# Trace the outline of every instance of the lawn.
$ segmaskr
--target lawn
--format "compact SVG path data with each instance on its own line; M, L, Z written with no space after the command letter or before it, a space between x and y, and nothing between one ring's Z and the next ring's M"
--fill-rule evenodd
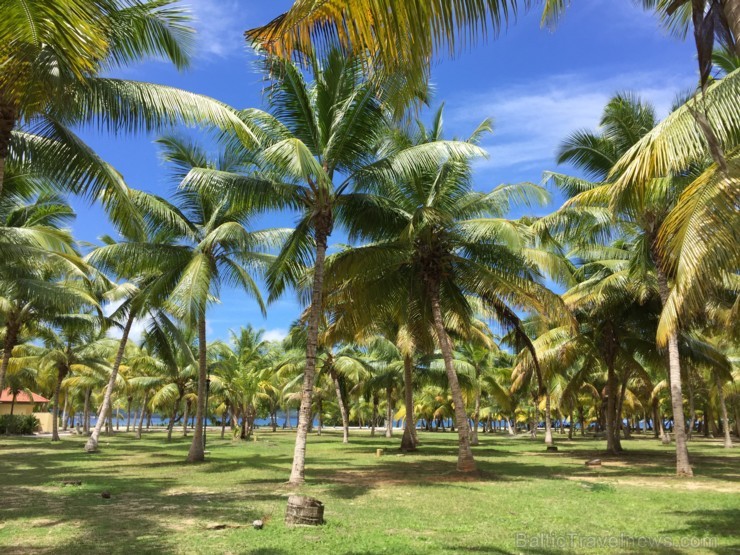
M673 478L673 450L650 438L624 441L627 451L621 459L604 458L601 468L586 468L584 461L600 454L605 442L591 439L566 440L556 435L559 452L546 453L541 440L484 434L475 452L480 472L468 478L455 473L456 435L451 433L421 433L422 448L418 453L402 455L397 450L401 438L387 439L356 431L349 445L343 445L338 432L309 437L307 483L300 491L326 503L325 526L289 529L283 523L287 497L294 489L286 485L294 442L291 432L258 432L256 442L238 443L209 436L209 462L192 466L184 463L190 440L178 438L168 445L162 433L151 433L139 442L126 433L102 440L100 453L85 454L82 437L68 437L56 445L45 439L0 437L0 553L249 553L253 554L434 553L732 553L740 551L740 453L723 449L719 441L696 439L690 446L697 477L689 481ZM252 520L264 519L264 530L252 529ZM82 480L82 486L61 485L66 480ZM376 448L386 449L383 457L375 457Z

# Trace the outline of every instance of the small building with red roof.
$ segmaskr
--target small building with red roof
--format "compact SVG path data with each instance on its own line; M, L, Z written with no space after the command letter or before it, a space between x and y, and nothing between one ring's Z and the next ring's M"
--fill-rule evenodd
M21 415L31 415L39 405L49 403L49 399L32 392L18 391L15 396L10 388L0 391L0 415L8 414Z

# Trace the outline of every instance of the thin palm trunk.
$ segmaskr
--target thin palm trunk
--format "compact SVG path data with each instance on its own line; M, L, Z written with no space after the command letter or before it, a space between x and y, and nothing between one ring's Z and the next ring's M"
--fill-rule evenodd
M377 393L373 392L373 407L372 411L371 430L371 437L375 437L375 431L378 418L378 413L379 399Z
M127 417L126 432L128 433L130 430L131 418L132 398L130 395L127 400Z
M306 446L310 421L316 363L316 355L318 340L319 322L323 308L322 299L324 267L328 236L331 228L331 215L326 215L317 221L315 230L316 238L316 254L308 331L307 336L306 361L302 391L293 461L289 482L293 485L302 485L305 480L305 468Z
M188 436L187 426L188 428L188 422L190 415L190 409L191 403L190 399L186 399L186 401L183 416L183 438Z
M676 331L670 334L668 342L669 377L674 424L674 432L676 443L676 474L679 476L690 477L694 475L690 463L685 428L685 418L683 404L678 338ZM660 258L656 255L655 259L660 295L663 307L669 298L669 292L667 278L662 269Z
M475 404L473 416L473 424L471 434L471 441L470 439L471 446L475 446L479 445L478 430L480 419L480 403L481 397L480 374L480 370L476 367L476 377L475 400Z
M0 391L5 390L5 380L13 349L17 343L19 330L20 326L11 318L6 325L6 330L4 343L2 360L0 364ZM0 178L0 193L1 191L2 182Z
M139 421L136 435L136 439L141 439L142 435L143 422L147 412L148 392L149 391L145 391L144 399L142 405L141 413L141 417Z
M607 403L606 426L607 452L615 455L618 454L618 449L614 438L619 434L615 432L616 425L617 387L617 383L616 374L612 363L607 362Z
M417 445L415 430L414 404L413 401L413 358L407 355L404 358L404 399L406 416L405 417L405 427L401 442L401 450L406 451L412 451L416 449Z
M63 406L62 419L62 423L63 431L67 431L68 427L69 399L69 395L65 393L65 401Z
M343 426L343 443L349 443L349 420L347 408L342 394L341 387L338 376L334 368L330 368L330 376L334 386Z
M545 392L545 444L549 446L553 444L552 423L551 412L551 400L549 390L548 388Z
M204 461L205 457L203 439L203 430L205 410L206 382L207 377L206 328L206 320L205 309L203 309L198 320L198 340L199 362L199 370L197 402L195 428L193 434L193 438L187 458L187 462L197 462Z
M53 405L52 438L52 442L60 441L58 428L59 422L59 400L62 381L67 372L62 368L58 368L57 379L55 386L53 400Z
M89 386L85 391L84 403L83 414L83 432L88 434L89 430L90 406L90 400L92 391Z
M112 400L112 394L115 387L118 372L121 364L129 334L135 317L133 311L130 311L123 330L121 339L114 363L104 396L103 402L100 409L95 427L85 446L86 452L93 452L97 450L99 438L105 418L110 411Z
M178 408L182 398L182 396L180 396L173 409L171 417L168 426L167 430L168 432L167 437L167 441L170 442L171 440L175 422L176 418L177 418Z
M461 472L472 472L477 469L470 445L470 432L461 389L453 363L452 349L449 338L445 329L439 299L439 285L430 287L430 298L435 330L442 354L454 405L455 422L458 433L458 455L457 470Z
M724 392L719 376L715 373L715 383L717 388L722 420L722 427L724 434L724 448L732 448L733 445L730 433L730 429L727 409Z
M626 427L624 421L623 409L627 388L628 374L626 374L621 385L620 393L616 413L616 419L618 424L615 429L615 444L618 450L622 451L620 435L620 428L624 433L625 439L629 439L629 418Z
M691 377L691 368L689 367L687 374L688 397L689 403L689 423L687 433L687 441L690 441L692 438L696 416L694 393L692 381Z
M392 387L388 386L386 389L386 427L385 438L392 438L393 430L393 408Z

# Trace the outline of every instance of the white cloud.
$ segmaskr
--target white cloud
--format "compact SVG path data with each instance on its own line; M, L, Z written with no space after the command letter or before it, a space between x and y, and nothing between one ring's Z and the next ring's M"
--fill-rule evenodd
M288 334L288 330L281 328L277 328L268 330L264 333L263 338L266 341L272 341L279 342L285 339Z
M188 0L182 4L188 8L194 20L193 25L196 30L196 54L201 57L226 57L245 51L246 45L243 34L248 27L247 12L244 7L244 3L237 0Z
M659 117L666 116L676 94L693 81L693 76L651 73L630 73L599 79L583 74L556 75L493 90L489 93L462 96L449 102L448 118L455 127L470 130L484 114L493 116L495 121L494 132L482 145L490 154L490 159L479 163L480 168L504 168L516 166L530 167L553 163L556 150L561 141L575 130L597 128L604 105L616 92L631 91L653 104Z

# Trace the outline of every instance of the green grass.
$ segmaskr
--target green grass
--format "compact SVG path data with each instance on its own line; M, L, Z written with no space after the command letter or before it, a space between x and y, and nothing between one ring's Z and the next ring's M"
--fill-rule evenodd
M479 465L479 475L468 477L455 473L456 435L449 433L421 433L422 449L416 454L401 455L397 450L400 438L389 440L356 432L347 446L335 432L309 438L307 483L300 491L325 501L325 526L289 529L283 523L287 496L293 490L284 483L289 473L294 437L289 432L258 432L258 442L238 443L209 437L210 461L193 466L184 462L190 440L180 438L168 445L162 433L153 433L138 441L126 434L102 439L100 452L91 456L83 452L84 438L74 436L54 445L46 439L0 438L0 553L249 553L253 554L434 553L569 553L574 552L727 553L740 551L740 456L714 441L694 440L690 447L697 477L689 481L673 478L673 450L650 438L623 442L628 452L620 459L605 458L602 468L586 468L584 462L602 451L605 442L585 438L570 442L556 435L559 453L546 453L542 441L485 434L475 452ZM546 544L517 543L517 534L544 534ZM680 547L681 539L705 539L704 548ZM265 528L259 532L250 526L257 517L265 520ZM63 479L82 479L82 486L61 486ZM651 538L661 545L640 545L636 538ZM562 544L573 533L580 544ZM227 529L209 530L210 524L227 524ZM375 458L376 448L386 448L384 457ZM605 539L624 543L597 545ZM111 499L102 499L101 491L110 491Z

